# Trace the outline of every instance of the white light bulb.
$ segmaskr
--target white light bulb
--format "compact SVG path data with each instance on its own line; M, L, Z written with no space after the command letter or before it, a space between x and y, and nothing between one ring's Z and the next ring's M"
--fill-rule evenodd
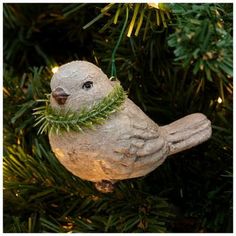
M217 101L219 104L223 102L222 101L221 97L218 97Z
M53 67L51 70L54 74L58 71L59 67L57 66Z
M159 9L159 4L157 3L147 3L149 6L154 8Z

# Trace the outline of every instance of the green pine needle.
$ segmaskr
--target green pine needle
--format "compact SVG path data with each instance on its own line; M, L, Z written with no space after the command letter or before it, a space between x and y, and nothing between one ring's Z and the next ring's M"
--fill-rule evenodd
M72 131L81 132L86 128L94 129L94 125L100 125L104 123L110 116L112 114L118 111L125 100L127 96L121 85L117 84L109 94L99 102L94 105L91 109L83 108L80 113L68 110L68 111L56 109L51 107L48 100L45 100L45 105L40 107L36 108L34 114L37 116L35 126L40 125L38 133L49 133L53 132L58 134L62 132L68 132Z

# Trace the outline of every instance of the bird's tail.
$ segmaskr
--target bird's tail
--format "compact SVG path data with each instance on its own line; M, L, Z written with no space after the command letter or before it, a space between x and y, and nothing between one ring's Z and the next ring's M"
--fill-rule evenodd
M211 137L212 130L211 127L211 123L207 118L206 116L200 113L196 113L184 117L168 125L161 127L161 131L166 138L166 139L169 144L170 151L169 155L171 155L184 150L188 149L201 143L205 141Z

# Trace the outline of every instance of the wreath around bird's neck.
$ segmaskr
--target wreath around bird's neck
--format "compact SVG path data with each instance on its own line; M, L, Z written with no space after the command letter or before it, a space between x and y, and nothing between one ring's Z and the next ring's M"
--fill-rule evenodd
M35 126L41 125L38 131L39 134L44 133L54 133L58 134L62 132L71 132L69 131L83 132L87 128L93 129L95 125L100 125L104 123L112 114L120 110L121 106L124 102L127 96L121 85L117 83L111 92L99 102L94 104L90 109L84 108L79 112L74 112L74 111L52 108L49 103L49 99L39 101L45 101L45 105L42 106L35 109L33 114L36 116L36 121Z

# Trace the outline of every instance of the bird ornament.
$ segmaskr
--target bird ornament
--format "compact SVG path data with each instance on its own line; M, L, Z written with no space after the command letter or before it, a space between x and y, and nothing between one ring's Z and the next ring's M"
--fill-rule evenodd
M45 107L41 107L35 112L37 116L37 124L41 125L39 132L47 132L52 150L62 165L72 173L82 179L94 182L97 189L102 192L113 192L116 181L144 176L154 170L164 162L168 156L172 155L197 145L209 139L212 132L211 123L206 116L200 113L191 114L164 126L160 126L152 120L133 102L129 98L118 81L111 81L102 70L92 63L85 61L73 61L59 67L58 71L53 75L50 83L51 89L50 97Z

